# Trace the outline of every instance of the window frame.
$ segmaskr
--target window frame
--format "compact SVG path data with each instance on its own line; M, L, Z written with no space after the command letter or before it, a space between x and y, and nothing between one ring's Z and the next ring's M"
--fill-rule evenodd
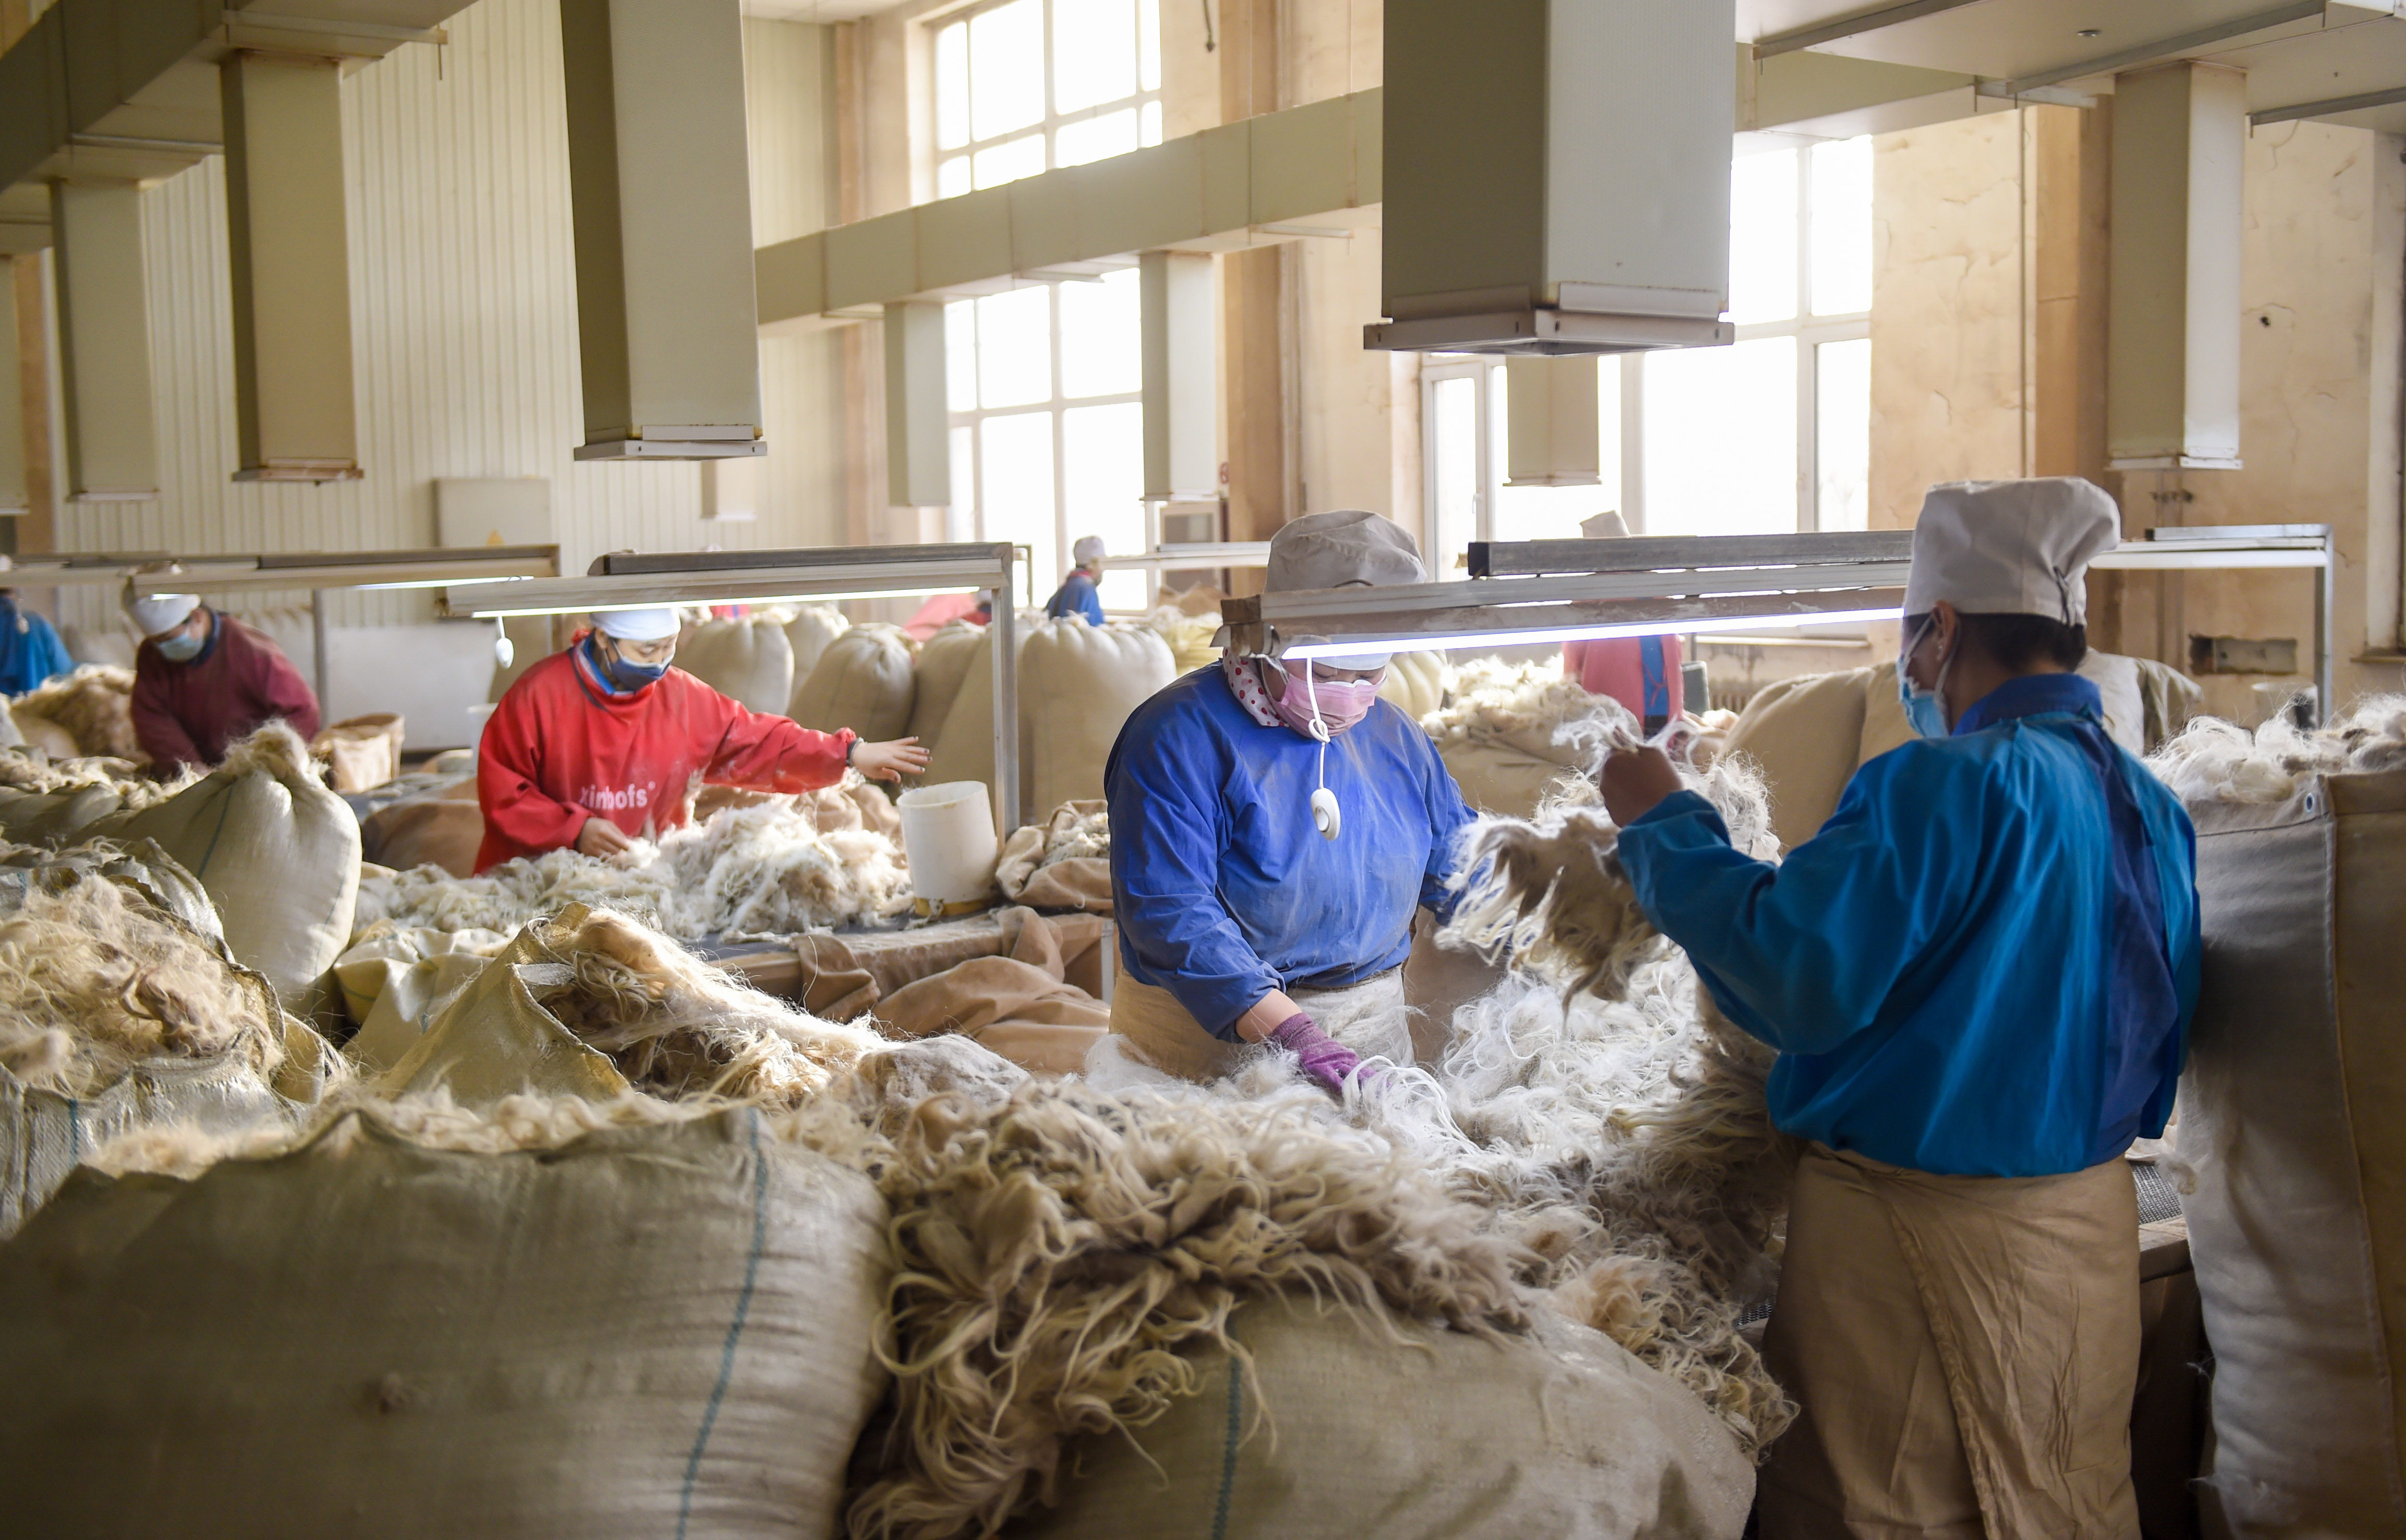
M956 24L965 28L979 16L1013 4L1018 0L979 0L922 21L926 30L927 185L939 199L978 190L974 166L979 154L1033 134L1040 136L1043 151L1041 171L1060 169L1055 145L1059 129L1133 108L1138 115L1138 148L1160 144L1165 109L1162 85L1145 88L1142 69L1143 30L1141 7L1149 3L1154 7L1154 39L1159 47L1159 0L1128 0L1138 9L1136 92L1066 113L1056 111L1055 0L1037 0L1042 15L1043 114L1036 122L983 139L975 137L973 110L964 129L970 135L962 145L947 148L941 144L941 106L938 59L941 34ZM941 192L946 165L961 160L969 166L969 185L963 192ZM1153 108L1152 137L1147 136L1147 107ZM974 97L974 67L971 62L969 92Z

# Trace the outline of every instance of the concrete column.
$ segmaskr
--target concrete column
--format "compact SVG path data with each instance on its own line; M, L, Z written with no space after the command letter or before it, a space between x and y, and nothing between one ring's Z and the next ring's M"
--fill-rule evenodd
M237 51L220 65L232 278L238 460L234 480L321 481L360 477L353 388L347 244L338 60Z
M2184 62L2116 77L2112 134L2111 276L2106 420L2109 464L2118 470L2237 469L2240 465L2242 187L2246 123L2245 74L2226 67Z
M1592 357L1512 357L1506 360L1507 400L1507 486L1521 487L1597 486L1601 479L1598 360Z
M578 459L702 459L763 452L739 0L560 0L570 147L586 432Z
M0 258L0 515L21 516L29 507L26 481L26 434L21 382L21 375L14 258Z
M58 182L52 189L52 220L58 264L57 279L66 454L65 499L70 502L148 501L157 499L159 484L148 318L148 302L138 189L131 184L78 186Z
M888 505L899 507L941 507L952 502L943 306L929 302L903 302L885 305L884 334L885 416Z
M1208 501L1217 498L1216 306L1213 260L1210 255L1154 250L1139 254L1144 426L1144 497L1149 500Z

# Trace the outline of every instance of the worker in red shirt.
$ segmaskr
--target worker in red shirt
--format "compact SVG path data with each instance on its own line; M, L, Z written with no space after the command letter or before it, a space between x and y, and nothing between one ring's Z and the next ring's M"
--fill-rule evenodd
M314 738L320 725L319 704L310 685L270 638L188 595L136 596L129 581L121 599L122 609L145 638L137 651L130 708L136 739L163 775L188 764L207 770L221 760L230 745L271 720L284 720L304 739Z
M508 689L486 726L479 746L479 798L486 828L474 869L480 873L503 861L569 847L604 858L685 821L687 788L697 772L705 783L782 794L804 793L837 784L847 766L886 782L925 770L930 754L912 738L865 744L849 728L828 733L805 728L784 717L755 713L671 665L679 631L673 609L659 607L600 612L566 651L536 663Z

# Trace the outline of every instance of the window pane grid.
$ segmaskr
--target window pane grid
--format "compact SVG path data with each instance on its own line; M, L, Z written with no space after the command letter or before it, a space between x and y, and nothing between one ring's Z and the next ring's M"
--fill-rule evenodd
M1163 142L1158 0L1004 0L945 19L937 29L933 52L937 197L998 186L1051 169L1101 160Z

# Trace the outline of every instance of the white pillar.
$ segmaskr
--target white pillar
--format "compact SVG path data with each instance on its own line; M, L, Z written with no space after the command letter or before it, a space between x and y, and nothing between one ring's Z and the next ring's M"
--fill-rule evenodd
M1216 285L1213 258L1208 254L1150 250L1139 255L1144 440L1143 497L1150 501L1211 501L1217 498L1217 441Z
M883 324L888 504L899 507L942 507L952 503L944 318L941 304L916 301L886 304Z
M52 187L52 221L56 248L67 502L155 501L159 485L139 189L131 184L58 185Z

